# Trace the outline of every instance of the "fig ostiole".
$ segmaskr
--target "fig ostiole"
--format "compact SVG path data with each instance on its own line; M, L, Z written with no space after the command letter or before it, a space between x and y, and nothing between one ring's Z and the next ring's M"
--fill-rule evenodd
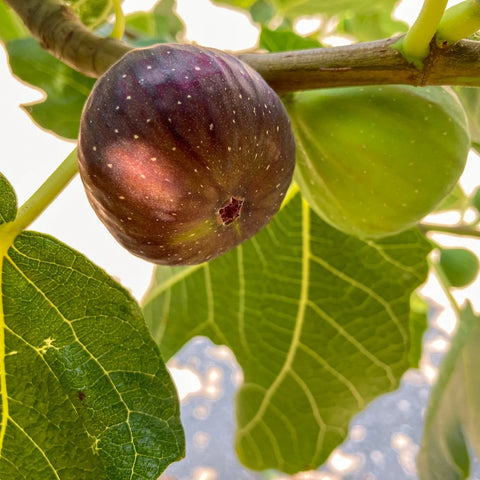
M279 209L292 178L295 162L295 145L289 117L281 100L258 73L234 56L212 49L190 45L162 44L129 52L107 71L96 83L85 105L82 115L78 147L79 171L89 201L97 215L120 244L134 254L154 263L169 265L196 264L210 260L230 250L261 230Z
M439 87L417 87L393 85L378 87L354 87L308 91L296 94L287 106L297 140L297 164L295 179L308 203L324 220L345 233L361 237L382 237L397 233L413 226L436 207L455 186L464 169L470 145L470 140L465 113L457 98L449 90Z

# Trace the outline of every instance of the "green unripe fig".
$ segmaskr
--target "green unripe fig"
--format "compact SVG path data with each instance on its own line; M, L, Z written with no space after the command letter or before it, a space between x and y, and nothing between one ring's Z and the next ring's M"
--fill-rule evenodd
M439 262L442 269L451 285L455 287L464 287L472 283L478 274L479 266L479 261L476 255L470 250L463 248L447 248L441 250Z
M295 150L293 134L287 112L279 97L258 73L237 58L220 51L189 45L163 44L128 52L98 80L87 101L82 115L78 148L79 170L89 202L100 219L119 242L132 253L154 263L169 265L198 264L212 259L230 250L262 229L279 209L292 178L295 161Z
M297 145L297 167L294 178L311 207L326 221L343 232L361 237L381 237L397 233L411 227L437 206L454 187L464 169L470 145L466 116L457 98L448 90L440 87L383 86L379 87L355 87L307 91L296 94L287 106L291 119Z

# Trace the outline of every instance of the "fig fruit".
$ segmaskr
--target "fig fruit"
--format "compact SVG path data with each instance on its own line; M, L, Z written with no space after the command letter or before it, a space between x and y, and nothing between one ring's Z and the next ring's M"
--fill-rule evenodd
M454 187L464 169L470 145L466 116L458 100L450 91L440 87L383 86L379 87L356 87L309 91L298 93L287 106L297 142L297 167L295 178L305 198L319 215L333 226L346 233L360 237L379 237L391 235L411 227L437 206Z
M441 250L439 261L440 265L448 280L453 287L462 288L472 283L475 279L479 270L479 261L476 255L470 250L463 248L446 248Z
M279 208L291 181L295 162L295 146L289 118L281 100L256 71L238 59L221 51L189 45L162 44L128 52L96 82L82 113L78 149L79 169L88 199L99 218L118 241L132 253L154 263L169 265L197 264L217 257L254 235L266 225Z

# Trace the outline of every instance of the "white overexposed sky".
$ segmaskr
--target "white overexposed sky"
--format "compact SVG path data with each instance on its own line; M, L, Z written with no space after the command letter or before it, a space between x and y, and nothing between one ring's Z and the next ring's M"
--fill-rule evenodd
M42 98L42 93L18 82L10 74L4 49L0 48L0 143L1 147L0 170L9 180L15 188L19 203L23 203L61 162L74 147L73 143L64 141L36 127L25 112L18 108L20 104L37 101ZM131 290L135 297L140 299L149 282L152 266L146 262L132 256L116 243L93 213L86 199L78 175L59 197L30 228L50 234L80 251ZM247 16L239 12L215 6L208 0L177 0L178 12L186 22L188 39L203 45L234 51L254 47L259 34ZM398 17L410 22L416 17L423 3L418 0L404 0L395 11ZM469 192L475 188L478 176L477 161L469 162L468 169L462 180L464 188ZM150 0L124 0L125 11L148 9L154 2ZM480 299L476 299L474 292L479 287L475 285L458 293L460 298L470 297L480 311ZM445 235L440 235L435 238L449 244L457 244L459 240ZM477 240L461 240L480 253ZM448 3L453 5L457 0Z

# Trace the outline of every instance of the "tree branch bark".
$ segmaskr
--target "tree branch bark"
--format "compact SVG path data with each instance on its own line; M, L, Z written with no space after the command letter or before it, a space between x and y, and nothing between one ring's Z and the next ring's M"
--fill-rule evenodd
M278 93L317 88L363 85L406 84L419 86L430 85L451 85L480 86L480 42L464 40L445 48L440 48L432 41L430 56L426 59L422 72L410 64L392 46L398 39L393 38L345 46L276 53L256 53L240 54L240 58L257 70ZM122 56L132 48L120 41L101 37L88 30L68 7L58 4L58 0L6 0L24 22L28 29L41 45L56 57L87 76L98 77Z
M431 42L431 53L424 63L422 72L406 61L400 53L392 47L399 39L392 38L370 42L359 43L347 46L288 52L261 54L247 54L239 56L258 71L277 92L284 93L289 91L328 87L393 84L406 84L418 86L435 85L451 85L480 86L480 42L462 41L444 49L437 47L435 42Z
M132 48L117 40L110 38L104 38L97 35L84 26L73 11L67 6L60 4L58 0L6 0L7 4L17 13L33 36L39 43L44 48L57 58L85 75L96 78L103 73L124 54Z

